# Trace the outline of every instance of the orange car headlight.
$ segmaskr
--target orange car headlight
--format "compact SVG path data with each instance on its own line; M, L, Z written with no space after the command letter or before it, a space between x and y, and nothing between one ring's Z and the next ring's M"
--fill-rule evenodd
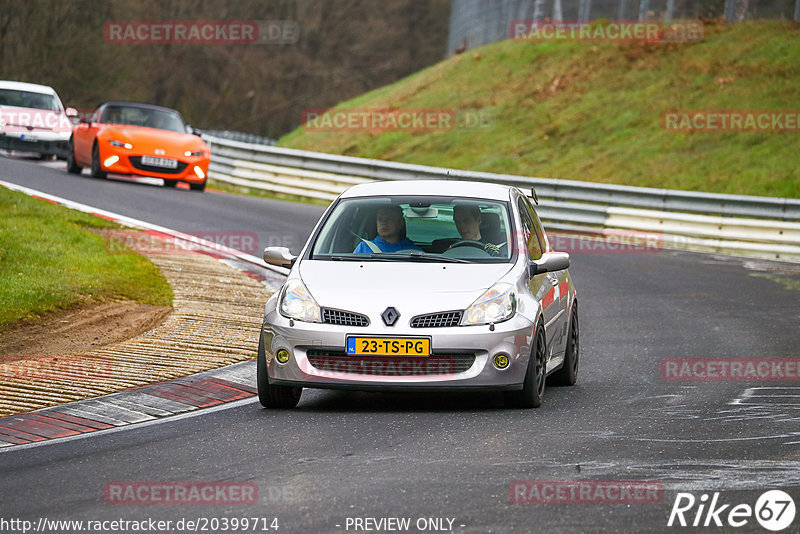
M193 156L196 157L200 157L205 155L204 151L190 151L188 150L183 153L187 157Z
M126 143L115 140L111 139L113 140L109 140L109 144L116 147L122 147L128 149L132 149L133 145L129 143Z

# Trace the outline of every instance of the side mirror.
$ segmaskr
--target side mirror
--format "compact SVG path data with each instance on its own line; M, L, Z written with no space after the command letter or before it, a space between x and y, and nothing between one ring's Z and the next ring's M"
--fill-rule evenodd
M528 266L529 271L529 275L531 278L536 275L548 272L552 272L567 269L570 265L570 258L568 253L562 252L551 252L547 253L544 253L541 258L530 262Z
M272 265L289 268L293 265L297 258L297 256L293 255L287 247L268 247L264 249L263 257L264 261L269 264Z
M196 129L189 125L186 125L186 132L193 135L197 136L201 136L202 135L202 131L198 129Z
M67 107L65 111L66 116L70 118L77 118L79 114L78 113L77 109L71 107Z

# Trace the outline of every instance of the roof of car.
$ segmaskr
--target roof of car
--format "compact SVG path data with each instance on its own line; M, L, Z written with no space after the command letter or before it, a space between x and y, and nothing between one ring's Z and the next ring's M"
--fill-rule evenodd
M351 187L342 194L342 198L362 197L392 195L425 195L470 197L497 200L508 200L512 186L491 183L445 180L402 180L400 181L384 181L359 184Z
M55 90L51 87L48 86L30 83L13 81L8 81L0 80L0 88L14 90L31 92L52 95L56 94Z
M178 111L171 108L150 104L137 102L127 101L110 101L106 102L97 107L106 106L125 106L145 108L158 110L167 111L175 113L179 113Z

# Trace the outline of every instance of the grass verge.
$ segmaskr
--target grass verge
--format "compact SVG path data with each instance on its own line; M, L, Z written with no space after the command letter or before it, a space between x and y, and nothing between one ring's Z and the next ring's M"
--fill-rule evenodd
M26 319L33 319L42 314L91 300L126 299L147 304L171 306L173 296L172 290L163 275L147 258L128 250L110 253L104 238L88 229L117 228L116 224L101 218L66 208L0 187L0 300L0 330Z
M318 205L327 207L330 203L330 201L308 197L271 192L261 189L241 186L213 179L213 177L209 177L209 187L222 192L236 194L253 196L277 200Z
M281 138L278 146L347 155L479 171L697 191L800 198L800 176L797 172L797 156L800 152L800 132L778 133L699 132L679 133L661 128L665 110L800 110L800 25L781 21L755 21L738 24L706 23L704 40L692 43L535 43L499 42L454 56L398 82L340 104L336 109L435 109L488 112L494 120L481 127L421 132L309 131L301 127Z

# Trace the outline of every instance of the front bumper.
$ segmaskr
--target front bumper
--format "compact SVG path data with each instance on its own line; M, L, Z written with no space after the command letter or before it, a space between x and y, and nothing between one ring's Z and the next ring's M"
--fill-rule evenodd
M178 159L178 169L163 169L141 165L139 161L142 155L124 154L109 151L108 153L101 152L102 170L114 174L131 175L189 182L194 183L202 183L206 181L208 173L208 162L199 160ZM119 159L110 165L104 164L112 155L116 155ZM195 171L194 167L200 167L203 177L199 177Z
M69 134L63 135L51 134L15 134L0 133L0 149L11 151L27 152L43 154L53 154L65 159L68 152Z
M294 321L293 325L275 309L267 309L261 333L270 384L332 389L371 390L517 390L522 388L530 352L534 323L518 313L512 319L496 325L492 332L488 325L464 327L424 328L390 328L374 324L367 327L356 327ZM428 357L380 357L348 356L345 351L347 335L406 337L430 337L432 354ZM492 363L494 356L501 353L507 355L512 363L505 369L497 369ZM287 350L291 358L282 365L274 355L281 349Z

